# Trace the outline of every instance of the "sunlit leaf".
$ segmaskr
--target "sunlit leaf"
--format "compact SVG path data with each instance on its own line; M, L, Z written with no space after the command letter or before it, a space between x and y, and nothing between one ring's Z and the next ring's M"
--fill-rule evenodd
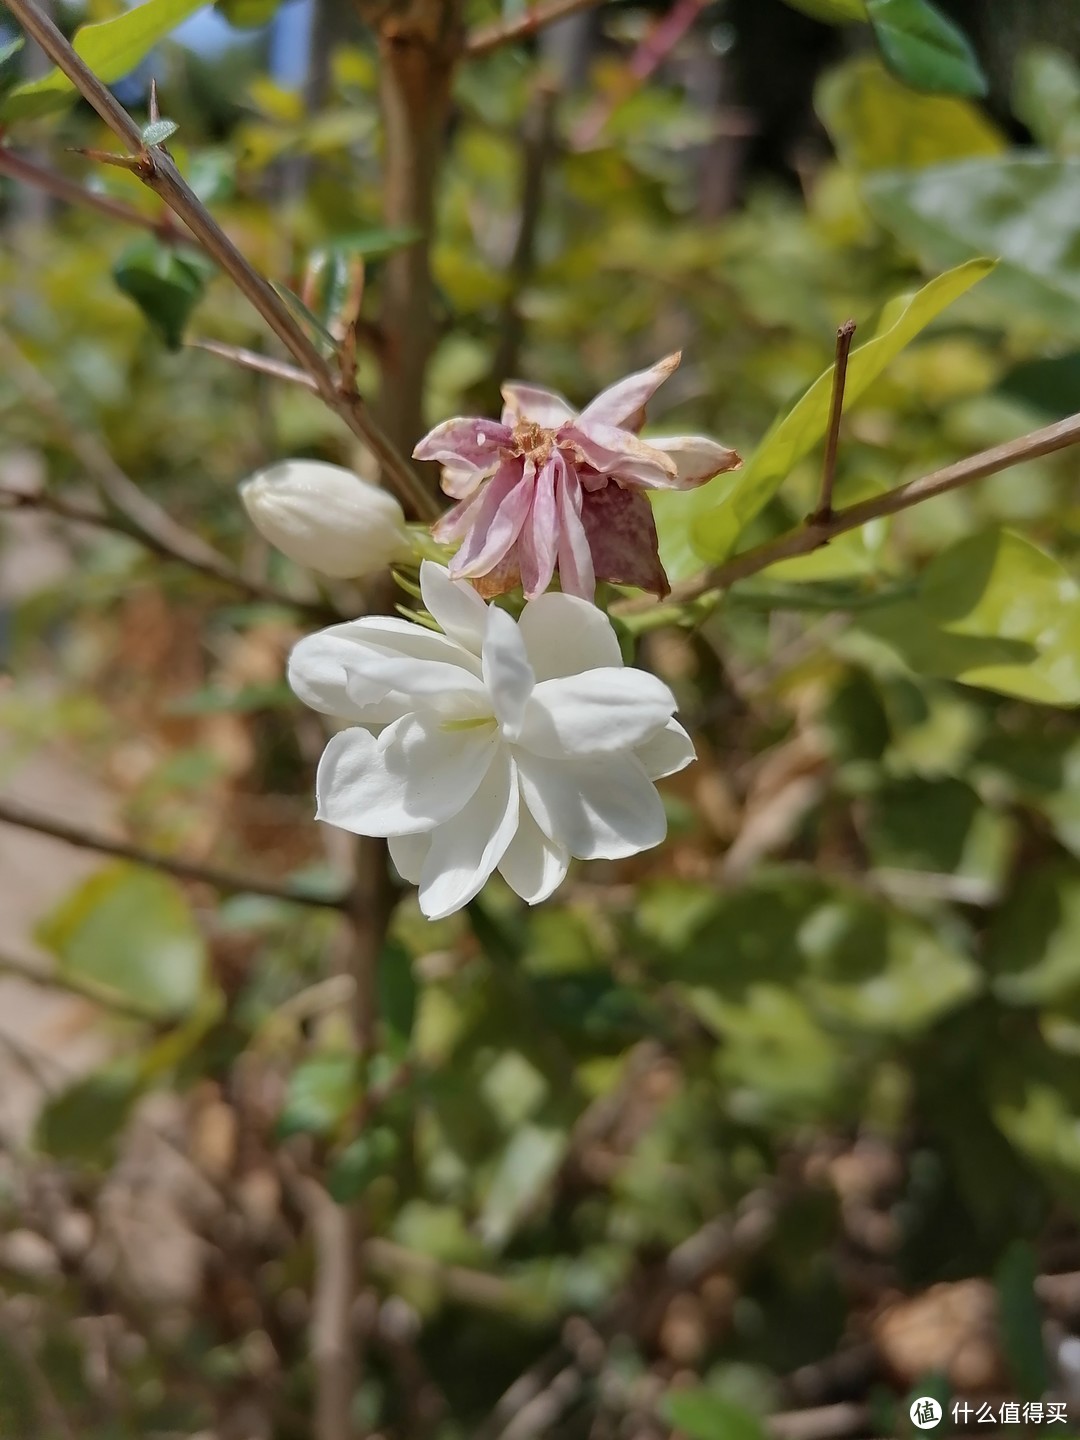
M1025 876L1004 907L996 915L987 940L986 960L995 994L1006 1004L1039 1005L1080 997L1080 879L1073 866L1058 864L1042 867Z
M880 640L915 673L945 677L1045 704L1070 705L1080 703L1080 589L1057 561L1019 535L1009 531L990 530L961 541L934 558L924 573L916 598L859 614L857 629Z
M917 93L892 77L874 57L857 57L827 73L815 91L815 107L843 161L861 171L893 169L921 169L929 165L972 157L1000 154L1006 147L1006 139L978 107L963 99Z
M866 0L866 10L881 52L889 68L906 83L918 89L967 96L981 96L987 94L988 84L970 43L960 29L927 0Z
M278 1133L282 1138L299 1133L329 1134L345 1119L359 1099L359 1076L357 1056L346 1052L332 1052L314 1056L302 1062L290 1075L285 1101L278 1124Z
M564 1131L527 1123L513 1134L500 1160L489 1187L479 1222L479 1230L488 1246L499 1248L507 1241L524 1218L541 1200L565 1153L568 1137Z
M376 1126L349 1144L334 1161L328 1176L327 1187L332 1197L340 1204L350 1204L360 1197L373 1181L390 1169L399 1153L400 1146L397 1136L385 1126Z
M39 938L57 958L60 974L100 989L104 1000L112 997L155 1018L188 1015L198 1004L206 976L205 944L182 890L170 878L140 867L120 862L98 871L64 899L39 927Z
M953 264L975 254L996 254L1001 263L986 294L1006 297L1023 312L1034 312L1065 334L1080 335L1080 254L1075 243L1080 224L1080 158L1058 160L1034 153L1013 153L998 159L977 159L936 166L914 173L876 174L866 179L862 192L877 219L930 264Z
M672 496L672 506L682 503L698 517L691 531L692 544L704 558L718 562L730 553L743 529L773 497L797 461L824 437L828 422L833 372L831 365L787 414L778 420L770 429L744 470L721 476L690 496ZM872 339L852 351L847 372L846 403L852 405L902 349L941 313L993 269L994 261L978 258L935 278L913 296L896 298L885 307Z
M1046 45L1032 45L1023 52L1016 66L1013 89L1013 107L1018 117L1026 124L1040 144L1060 155L1080 154L1080 69L1071 57L1062 50Z
M121 79L133 70L157 44L204 4L206 0L145 0L140 4L107 20L83 26L75 33L73 48L99 79L108 84ZM7 121L38 117L64 108L76 98L76 89L70 80L56 68L46 75L15 87L0 106L0 120Z

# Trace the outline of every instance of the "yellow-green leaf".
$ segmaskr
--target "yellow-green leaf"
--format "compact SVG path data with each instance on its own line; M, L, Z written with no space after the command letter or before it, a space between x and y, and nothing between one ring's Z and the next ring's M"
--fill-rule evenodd
M38 938L56 955L60 974L99 989L106 1004L110 998L146 1013L148 1018L178 1017L192 1012L199 1000L205 979L206 961L204 941L181 889L167 877L133 865L118 862L97 872L70 894L39 928Z
M110 85L135 69L155 45L204 4L204 0L145 0L141 4L108 20L81 27L74 36L73 48L101 81ZM33 118L64 108L76 98L75 86L63 73L55 68L41 78L21 84L13 89L0 108L0 119L6 121Z
M828 73L816 88L815 107L843 162L861 172L890 169L918 169L952 160L999 154L1006 149L1006 139L977 106L964 99L916 93L890 75L876 58L864 57L847 62Z
M920 674L943 677L1043 704L1080 705L1080 588L1055 559L1015 532L993 529L967 538L936 556L924 572L916 598L862 613L857 621L859 631L880 641L910 669Z
M789 412L773 424L745 469L718 478L685 499L696 519L690 533L695 550L704 558L716 562L730 554L743 530L776 493L794 465L822 439L827 428L834 368L830 365ZM913 296L897 297L885 307L872 340L851 352L847 375L846 404L854 403L904 347L949 306L994 268L994 260L976 259L935 278Z

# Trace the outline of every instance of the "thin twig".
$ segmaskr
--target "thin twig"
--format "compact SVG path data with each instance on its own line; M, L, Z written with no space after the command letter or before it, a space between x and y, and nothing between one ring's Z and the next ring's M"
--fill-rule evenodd
M145 1021L154 1018L141 1007L118 994L113 994L88 982L82 982L74 975L61 975L36 968L29 963L10 956L0 955L0 976L18 979L37 989L74 996L117 1013Z
M833 512L832 504L840 427L842 414L849 354L857 326L853 319L849 319L837 329L831 405L823 463L820 497L818 507L808 519L809 523L818 524L826 523L832 518Z
M198 199L162 147L145 147L139 126L77 54L58 28L29 0L6 0L8 10L68 78L124 145L134 159L133 172L177 214L207 252L255 308L300 366L311 376L320 395L358 438L372 451L389 485L416 518L436 518L441 506L369 413L362 397L351 382L343 382L335 367L328 363L266 278L253 268Z
M308 373L285 362L259 352L206 339L197 339L186 342L190 347L199 349L228 360L242 368L305 387L313 391L318 389L316 382Z
M467 59L485 55L505 44L529 38L548 25L599 5L603 0L548 0L548 3L538 5L520 16L508 21L498 21L475 28L466 39L465 52Z
M0 798L0 822L49 836L76 847L123 859L173 875L183 880L206 884L226 893L252 893L315 907L339 910L346 908L347 900L340 896L321 896L300 890L291 886L233 873L146 849L138 845L116 840L37 813L12 800Z
M49 424L53 434L81 463L107 499L142 537L165 549L172 556L231 583L243 578L223 555L197 535L178 523L122 470L96 434L72 422L68 409L45 376L25 355L6 332L0 328L0 359L6 372L33 407Z
M355 1294L356 1249L353 1216L336 1202L314 1181L304 1181L304 1197L314 1244L315 1277L310 1330L311 1358L316 1377L315 1391L316 1405L313 1432L322 1440L353 1440L351 1413L356 1374L351 1318Z
M242 572L226 564L211 564L179 553L123 518L109 515L70 502L48 492L27 492L0 486L0 510L33 510L46 512L73 523L91 526L124 536L164 559L174 561L227 585L252 598L306 612L326 624L342 618L340 613L322 602L300 600L270 585L248 579Z
M781 561L811 553L843 533L907 509L1031 459L1042 457L1080 443L1080 413L1016 439L986 450L876 496L833 512L828 522L807 522L778 537L737 555L700 576L676 585L663 603L665 607L689 602L711 591L724 589ZM613 614L623 616L655 610L657 602L651 596L619 603L611 609Z
M176 240L178 232L174 219L168 212L158 218L138 210L120 199L93 191L64 175L38 164L0 144L0 173L72 205L87 207L123 223L145 229L163 240Z

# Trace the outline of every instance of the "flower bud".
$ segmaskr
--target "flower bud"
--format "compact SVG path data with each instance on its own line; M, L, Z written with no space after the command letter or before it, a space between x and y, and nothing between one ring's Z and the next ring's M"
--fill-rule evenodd
M412 552L412 543L402 510L395 497L343 467L310 460L288 460L261 470L240 484L241 499L258 532L292 561L330 577L340 579L365 577Z

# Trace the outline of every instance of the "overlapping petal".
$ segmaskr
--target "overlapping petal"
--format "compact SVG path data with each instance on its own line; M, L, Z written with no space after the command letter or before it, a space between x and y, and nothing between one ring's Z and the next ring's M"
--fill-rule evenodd
M511 744L518 739L535 684L535 678L528 660L523 638L516 623L505 611L491 606L482 652L484 679L504 739Z
M480 496L472 525L451 565L451 575L470 577L484 575L504 558L516 540L530 508L532 496L532 462L514 459L503 462Z
M467 729L448 730L436 717L410 714L391 724L377 737L359 727L344 730L331 738L321 759L316 778L317 817L354 833L372 836L386 836L430 830L459 813L470 800L501 749L495 724Z
M575 412L566 399L557 393L539 386L509 381L500 388L504 402L502 424L512 426L522 421L530 421L545 428L555 429L573 417Z
M654 781L676 773L687 767L697 757L693 743L685 729L675 719L670 719L663 729L635 748L635 755L644 768L650 779Z
M519 742L524 748L552 758L601 754L631 750L647 741L665 726L677 706L668 686L650 673L634 669L592 669L577 675L541 682L532 692L525 707Z
M629 431L595 421L586 422L579 418L568 431L568 438L590 466L599 472L647 488L669 488L674 485L677 474L675 460Z
M513 838L518 823L519 795L514 763L507 752L500 752L467 805L448 823L433 831L419 881L419 900L422 911L430 919L440 919L460 909L477 895L503 857Z
M640 424L639 415L658 388L669 378L681 362L681 352L674 352L647 369L627 376L600 392L581 413L579 419L587 423L598 422L608 425L634 429ZM629 423L637 419L638 425Z
M565 847L549 839L539 827L526 805L522 803L519 810L518 829L499 863L498 868L503 877L519 897L531 905L539 903L550 896L565 877L571 856Z
M420 588L425 607L447 636L472 656L480 656L486 630L489 610L474 588L466 582L452 580L444 567L425 560L420 567Z
M666 833L666 817L660 797L639 761L632 755L595 756L567 761L519 751L517 761L523 797L543 832L580 859L619 859L660 844Z
M483 473L494 472L500 461L500 449L508 447L513 440L508 426L487 419L458 417L443 422L427 434L414 448L413 455L415 459L438 462L452 469L477 470Z
M562 677L601 667L618 668L623 664L617 636L608 617L593 604L578 597L551 591L526 604L518 622L531 667L538 682Z

